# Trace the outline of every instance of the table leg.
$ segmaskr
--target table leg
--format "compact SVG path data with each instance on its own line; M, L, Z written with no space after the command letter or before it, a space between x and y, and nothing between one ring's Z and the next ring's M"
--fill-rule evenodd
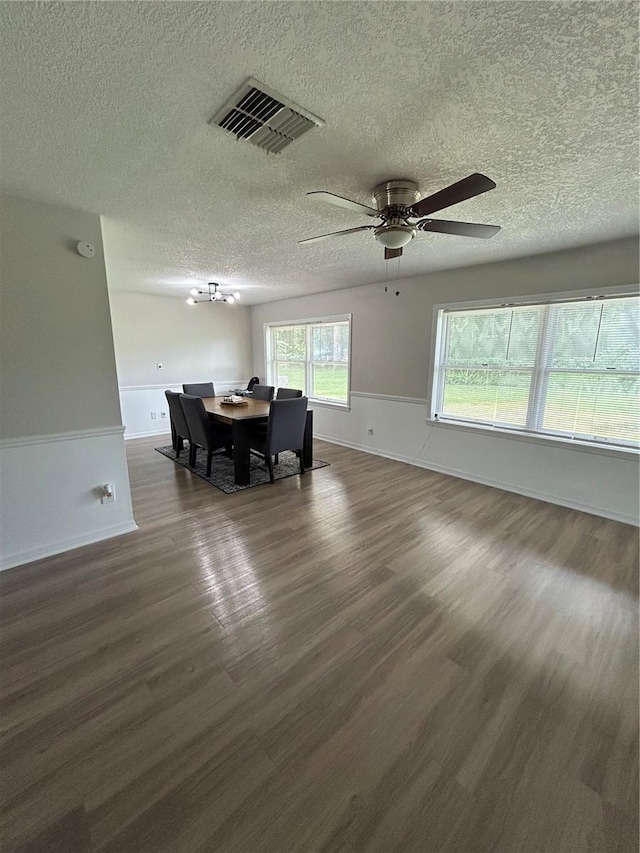
M303 450L303 458L305 469L311 469L313 464L313 411L308 409L307 414L304 437Z
M248 428L245 422L240 420L233 422L233 441L234 477L237 485L249 485L250 481L250 454L248 436Z

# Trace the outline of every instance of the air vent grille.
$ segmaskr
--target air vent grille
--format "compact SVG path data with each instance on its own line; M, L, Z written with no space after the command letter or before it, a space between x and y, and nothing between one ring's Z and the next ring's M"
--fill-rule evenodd
M301 107L291 102L251 77L210 121L233 134L239 139L244 139L270 153L278 153L312 129L324 125L323 120Z
M220 126L229 131L236 134L240 138L244 138L248 137L263 126L261 122L247 115L236 109L232 109L224 118L220 123Z
M241 109L265 122L266 122L285 106L279 101L273 98L253 86L244 98L242 98L238 106Z

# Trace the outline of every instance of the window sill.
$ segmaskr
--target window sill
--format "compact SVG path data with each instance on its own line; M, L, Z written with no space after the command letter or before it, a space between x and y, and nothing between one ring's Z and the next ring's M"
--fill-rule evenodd
M336 409L344 411L350 411L351 407L349 403L342 403L308 397L310 406L314 407L318 406L325 407L332 409Z
M637 459L640 451L634 448L597 445L575 439L565 439L555 436L547 436L531 433L524 433L493 427L464 423L459 423L442 419L426 418L427 423L434 426L461 431L469 431L484 435L496 435L503 438L565 449L573 449L583 452L617 458Z

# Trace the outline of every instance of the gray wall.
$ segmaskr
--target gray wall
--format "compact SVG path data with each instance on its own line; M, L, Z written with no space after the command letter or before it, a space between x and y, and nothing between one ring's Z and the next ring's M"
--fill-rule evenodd
M121 423L100 223L98 216L57 206L4 195L0 200L1 303L0 382L2 397L0 436L9 437L47 434L117 425ZM92 242L97 252L93 259L82 258L73 248L78 241Z
M189 307L183 299L118 291L111 289L110 297L119 386L145 386L159 384L171 385L191 381L224 381L241 379L252 375L251 311L247 306L203 304ZM161 372L156 366L158 362L164 364Z
M257 372L265 376L263 323L352 312L352 362L351 389L358 392L424 398L427 394L433 311L434 305L449 302L543 294L638 282L638 240L632 238L565 251L424 275L391 283L388 295L381 284L335 291L253 307L253 350ZM392 295L396 288L400 290L400 296Z
M1 414L0 421L0 568L8 568L137 529L133 517L120 411L100 223L96 215L6 195L0 198L1 300L0 365ZM79 241L91 242L97 251L93 259L82 258L74 248ZM116 502L101 504L100 487L107 482L115 485Z

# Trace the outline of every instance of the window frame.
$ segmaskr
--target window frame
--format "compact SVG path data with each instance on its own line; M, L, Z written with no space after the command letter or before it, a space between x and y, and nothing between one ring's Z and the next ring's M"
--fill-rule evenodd
M549 306L598 298L609 299L619 297L640 296L640 285L625 285L613 288L606 287L511 297L495 297L490 299L434 304L432 323L432 345L428 370L428 389L429 411L427 422L444 426L505 436L562 446L572 446L597 452L638 455L640 448L637 444L603 438L595 438L582 434L569 435L542 429L544 407L540 405L539 397L547 391L549 377L554 370L539 362L540 353L545 349L541 334L533 370L534 374L526 423L530 423L529 413L533 409L537 414L536 429L508 424L492 424L486 421L466 419L441 414L444 389L444 374L443 355L446 350L445 329L449 325L443 322L445 312L490 308L523 307L535 305ZM582 368L573 368L560 371L594 375L601 371ZM617 370L601 370L606 375L638 375L635 371ZM546 375L546 383L539 383L541 373ZM541 330L546 330L548 326L544 323Z
M312 387L312 366L318 362L311 361L311 330L314 325L330 324L347 322L348 327L347 393L345 402L333 399L313 396L307 393L308 398L313 404L346 410L350 410L351 390L352 342L352 313L345 313L336 315L279 321L269 321L264 323L265 358L266 375L268 384L276 385L276 380L274 376L271 329L289 326L305 326L306 342L306 357L304 363L305 384L307 388ZM332 364L335 362L323 362L323 364Z

